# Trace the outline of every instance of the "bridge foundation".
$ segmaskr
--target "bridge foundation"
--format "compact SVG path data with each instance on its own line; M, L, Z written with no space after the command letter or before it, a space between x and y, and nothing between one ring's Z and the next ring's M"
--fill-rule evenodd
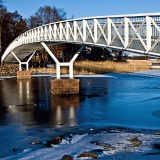
M52 79L50 80L51 86L51 94L56 95L68 95L75 94L79 94L79 86L80 80L78 79Z
M19 71L17 71L17 79L27 79L31 78L31 71L29 71L29 62L35 53L36 52L33 52L27 61L28 62L21 62L19 58L15 55L13 51L11 51L12 55L16 58L19 63ZM26 70L22 70L22 64L25 65L26 65Z
M31 77L31 71L28 71L24 70L22 71L17 71L17 79L30 79Z
M56 78L58 79L54 79L50 80L51 84L51 94L56 95L74 94L79 94L79 86L80 80L78 79L74 79L73 76L73 64L75 60L81 52L85 47L86 45L84 44L81 46L79 50L78 50L70 61L71 62L66 62L60 63L58 60L49 48L44 42L41 42L42 45L45 49L55 62L56 64ZM60 74L60 67L63 66L68 66L69 68L69 79L61 79Z

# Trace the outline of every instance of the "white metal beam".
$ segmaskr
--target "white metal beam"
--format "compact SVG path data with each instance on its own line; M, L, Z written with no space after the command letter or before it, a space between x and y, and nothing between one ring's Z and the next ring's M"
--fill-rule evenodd
M69 67L69 74L70 78L73 78L73 64L76 59L79 55L86 45L84 44L83 44L73 57L69 63L70 64Z
M77 39L77 22L75 21L73 21L74 31L73 38L74 36L74 41L78 40Z
M22 69L21 62L18 58L14 53L15 52L11 51L12 54L16 59L19 63L19 71L23 70Z
M149 16L146 16L146 43L147 47L147 51L148 53L151 48L151 41L152 31L151 24L151 20Z
M146 51L147 53L147 47L139 33L139 31L145 23L146 21L146 20L145 18L143 22L142 20L142 22L138 29L135 28L133 24L134 23L130 21L130 20L129 18L129 23L135 33L135 34L132 38L128 46L128 49L134 40L135 40L135 39L137 35L138 39L142 44Z
M71 63L73 63L75 60L79 55L86 45L84 44L83 44L73 57L70 62Z
M110 38L110 42L108 39L106 34L105 35L105 31L106 29L108 24L106 20L106 22L103 27L103 29L101 26L99 22L98 21L97 19L97 24L99 28L97 28L97 33L98 31L97 35L98 33L97 43L98 41L101 37L103 35L104 40L105 38L106 44L109 44L111 41L111 36L108 36ZM98 30L98 29L100 29L99 33Z
M43 42L41 42L42 45L45 49L55 62L56 64L56 75L57 79L60 79L60 64L58 60L51 51L47 45Z
M33 56L34 56L35 52L34 51L27 61L28 63L30 61Z
M125 48L127 48L129 41L129 21L127 17L124 17L124 29L125 43Z
M112 43L115 39L117 36L118 34L118 36L121 41L121 42L125 48L125 43L119 31L120 31L123 25L123 22L121 22L121 24L118 29L113 22L112 20L111 23L116 33L113 38L111 42Z
M94 19L94 43L97 43L98 33L97 27L98 23L97 19Z
M86 40L86 22L87 24L86 20L83 19L83 42L87 41Z
M160 23L160 13L149 13L147 14L118 15L112 16L104 16L84 18L75 19L52 23L37 27L27 31L16 38L7 48L1 58L2 63L4 61L10 60L8 55L13 51L13 53L15 49L21 52L25 48L26 50L26 45L29 45L33 43L41 43L41 41L45 42L56 43L62 43L66 42L71 43L77 43L94 45L101 46L111 47L114 38L119 37L119 38L124 46L123 49L132 50L131 46L132 42L136 39L141 42L144 48L146 53L153 52L153 50L159 43L159 33L152 35L152 28L159 32L160 28L158 24ZM87 36L91 36L94 42L88 42ZM104 39L104 41L99 41L100 37ZM135 47L134 50L137 51L140 49ZM115 44L114 48L120 47ZM122 24L121 19L125 19ZM92 21L92 25L87 24ZM134 34L129 31L133 30ZM142 33L145 29L146 33ZM34 49L29 51L34 52ZM145 51L142 49L143 53ZM25 58L25 53L24 56Z
M108 46L109 46L111 42L111 33L112 35L111 28L111 19L109 18L107 18L107 25L108 23L107 30L108 28L107 32L108 38L108 44L107 42Z

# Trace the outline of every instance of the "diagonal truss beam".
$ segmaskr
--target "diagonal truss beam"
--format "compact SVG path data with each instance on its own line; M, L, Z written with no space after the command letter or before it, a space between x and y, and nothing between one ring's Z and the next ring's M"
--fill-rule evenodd
M135 52L139 52L138 51L146 53L151 53L160 54L160 51L158 50L160 43L160 13L151 13L147 14L125 15L109 16L97 17L85 18L69 20L53 23L48 24L34 28L23 33L16 38L7 48L2 56L1 61L5 61L9 60L8 55L13 53L10 52L16 50L22 52L26 45L34 43L38 43L42 44L46 42L55 43L65 43L63 42L72 43L86 44L121 49L125 49L129 51L135 50ZM135 39L142 44L143 48L136 48L135 44L133 49L132 47ZM117 36L122 44L113 43L113 42ZM143 29L146 33L140 33ZM31 54L34 50L30 50ZM132 28L133 33L130 32ZM137 22L138 28L136 25ZM90 35L91 39L89 37Z

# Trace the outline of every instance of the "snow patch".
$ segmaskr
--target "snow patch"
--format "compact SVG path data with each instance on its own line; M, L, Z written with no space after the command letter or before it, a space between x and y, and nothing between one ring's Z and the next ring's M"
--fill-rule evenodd
M76 143L82 139L84 137L88 135L86 134L82 134L84 135L74 135L71 141L72 144Z
M102 153L99 153L99 157L104 158L109 156L113 156L119 154L127 154L125 153L138 155L140 154L143 156L144 153L148 153L152 148L151 146L155 143L160 143L160 138L158 141L158 136L153 134L132 133L118 132L120 133L112 132L114 133L106 132L100 132L102 133L92 134L85 134L79 135L80 134L73 135L71 142L71 144L68 139L63 139L60 145L54 145L53 147L49 148L37 149L37 150L30 148L24 150L23 153L13 156L4 158L4 160L15 159L24 159L31 160L46 159L50 159L50 158L55 160L57 159L61 159L65 154L72 155L75 160L77 156L82 153L85 152L97 150L102 150ZM127 140L135 137L139 139L142 143L143 144L137 147L132 147L130 141ZM106 148L105 145L97 145L100 144L107 144L113 147L112 148ZM92 143L93 141L99 143ZM145 160L145 156L144 159Z

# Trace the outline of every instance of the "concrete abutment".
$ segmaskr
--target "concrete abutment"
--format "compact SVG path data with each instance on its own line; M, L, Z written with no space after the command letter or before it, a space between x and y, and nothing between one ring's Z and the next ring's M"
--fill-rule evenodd
M50 80L51 86L51 94L56 95L68 95L75 94L79 94L79 88L80 80L78 79L52 79Z
M28 71L25 70L21 71L17 71L17 79L31 79L31 71Z

